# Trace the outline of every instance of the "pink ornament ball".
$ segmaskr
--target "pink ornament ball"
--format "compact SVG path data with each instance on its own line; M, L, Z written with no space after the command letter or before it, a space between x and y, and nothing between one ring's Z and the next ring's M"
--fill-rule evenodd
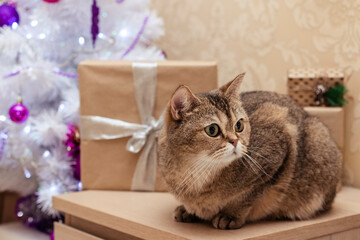
M21 103L18 103L14 105L9 109L9 115L11 120L16 123L22 123L26 121L28 117L29 113L27 107L25 106Z
M56 3L60 1L61 0L43 0L44 2L51 3Z

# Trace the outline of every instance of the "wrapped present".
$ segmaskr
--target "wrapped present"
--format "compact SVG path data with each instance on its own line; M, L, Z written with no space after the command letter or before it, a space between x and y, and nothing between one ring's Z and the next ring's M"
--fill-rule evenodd
M344 86L344 74L342 70L333 68L329 69L312 69L290 69L288 72L288 94L302 106L342 106L345 102L343 96L346 90Z
M343 149L344 143L344 127L345 129L344 120L344 109L340 107L304 107L305 111L309 113L309 114L317 117L329 128L331 136L335 141L340 149Z
M79 75L80 102L81 122L81 179L84 189L130 190L161 191L165 189L157 173L156 144L157 135L163 123L163 118L162 114L174 90L181 84L187 85L195 92L202 92L217 88L217 68L215 62L193 62L167 61L143 63L139 62L117 61L86 61L79 64Z

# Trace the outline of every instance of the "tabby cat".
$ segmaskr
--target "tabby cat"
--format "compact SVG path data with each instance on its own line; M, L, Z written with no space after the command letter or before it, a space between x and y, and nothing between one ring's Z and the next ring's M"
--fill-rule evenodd
M242 227L245 223L262 219L288 219L297 220L308 219L330 208L336 193L336 187L340 177L342 155L329 134L329 131L318 119L307 114L300 106L287 96L271 92L259 91L240 93L240 86L245 74L241 74L232 81L218 89L205 93L193 94L187 86L180 86L174 93L168 105L165 120L165 124L159 135L159 167L169 191L183 204L175 209L174 216L175 220L181 222L190 222L202 220L211 221L214 228L225 229L234 229Z

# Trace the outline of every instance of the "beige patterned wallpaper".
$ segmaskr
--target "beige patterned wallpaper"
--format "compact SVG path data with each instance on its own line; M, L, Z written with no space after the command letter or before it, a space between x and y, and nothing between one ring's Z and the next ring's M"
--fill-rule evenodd
M348 183L360 187L360 43L360 0L208 0L153 0L152 4L160 16L164 19L166 34L158 44L167 54L169 59L190 60L217 60L219 67L220 84L230 80L240 72L247 72L243 90L272 90L286 94L286 73L288 69L295 66L314 67L340 67L345 69L348 74L352 71L352 75L348 83L349 95L353 97L346 106L345 153L345 178Z

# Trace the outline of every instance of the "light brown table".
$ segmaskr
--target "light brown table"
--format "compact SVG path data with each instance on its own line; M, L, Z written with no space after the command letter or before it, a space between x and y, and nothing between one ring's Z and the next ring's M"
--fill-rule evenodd
M337 196L331 211L313 219L305 221L265 221L249 224L238 230L221 230L213 229L210 224L200 223L179 223L172 220L172 213L178 203L169 193L116 192L118 191L86 191L61 195L53 198L53 206L57 209L66 213L66 220L64 224L55 224L55 236L57 240L66 239L136 239L140 238L147 239L273 239L319 239L323 240L346 239L360 239L360 190L344 186Z

